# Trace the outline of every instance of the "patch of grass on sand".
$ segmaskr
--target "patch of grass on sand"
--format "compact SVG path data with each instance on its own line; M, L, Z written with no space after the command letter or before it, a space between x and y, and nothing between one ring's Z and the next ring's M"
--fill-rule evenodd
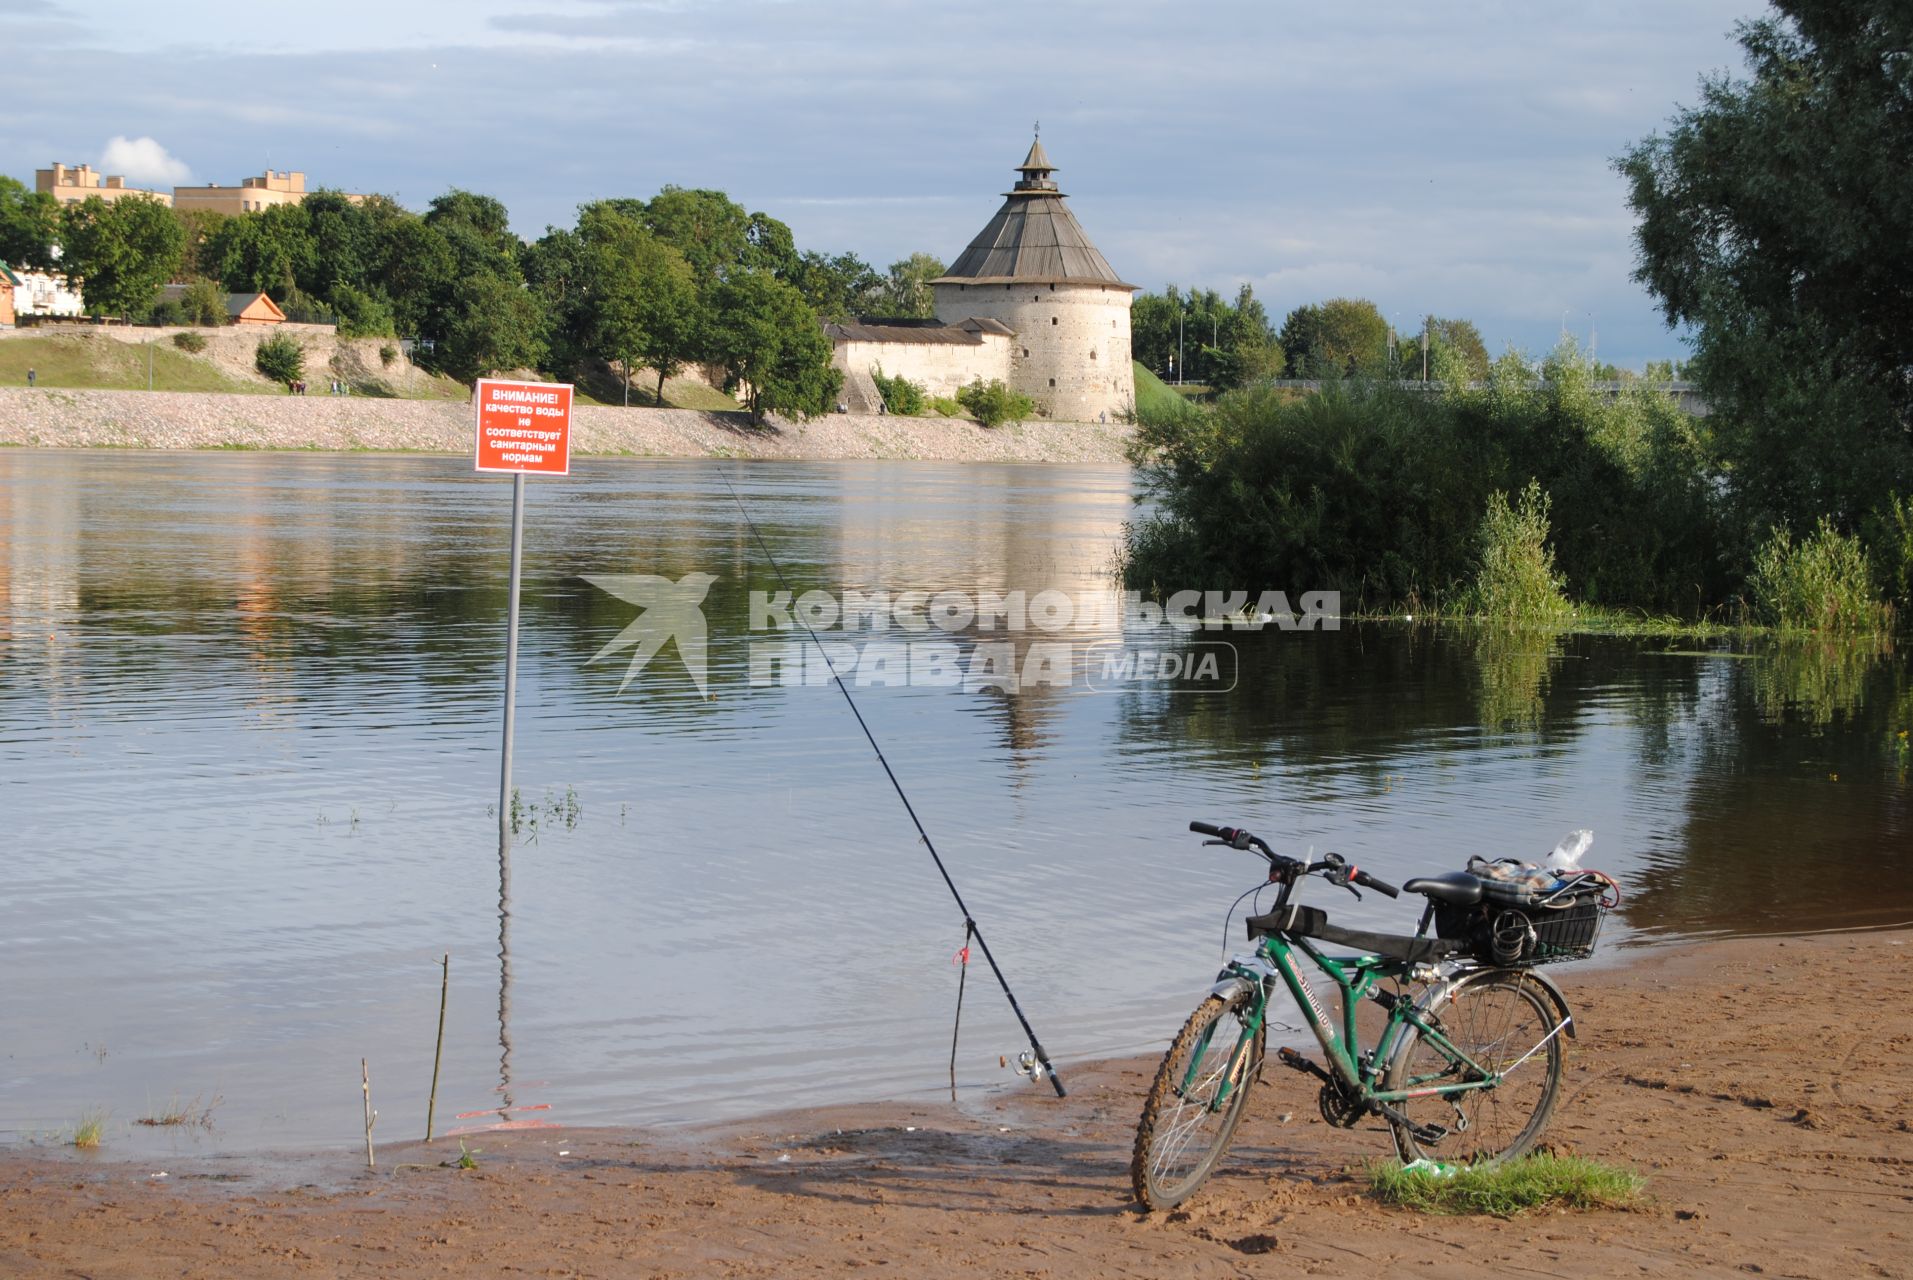
M209 1103L202 1103L203 1095L196 1095L189 1101L183 1101L177 1093L164 1107L150 1109L148 1114L138 1118L135 1123L151 1127L183 1127L212 1128L212 1111L223 1101L218 1095Z
M73 1147L84 1150L98 1149L103 1143L108 1113L103 1109L93 1109L84 1114L71 1130L68 1140Z
M148 345L68 334L9 338L0 342L0 386L25 387L27 370L35 370L37 387L144 390L148 387ZM284 394L282 388L228 379L213 364L176 349L169 341L155 340L151 345L152 385L155 390Z
M1495 1166L1455 1168L1451 1173L1407 1168L1394 1161L1377 1161L1367 1171L1371 1192L1384 1203L1425 1213L1441 1215L1476 1214L1509 1217L1540 1208L1558 1206L1574 1209L1627 1209L1639 1204L1645 1180L1635 1172L1581 1157L1538 1154Z

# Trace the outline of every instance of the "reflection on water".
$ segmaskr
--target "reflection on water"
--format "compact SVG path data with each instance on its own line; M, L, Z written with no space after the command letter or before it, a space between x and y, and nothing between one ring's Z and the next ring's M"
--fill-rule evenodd
M0 453L0 775L13 837L0 913L0 1007L10 1055L0 1067L0 1127L22 1137L56 1130L90 1106L112 1107L121 1143L309 1144L357 1138L357 1057L372 1059L387 1139L421 1129L436 1025L439 953L453 953L441 1117L472 1123L677 1122L801 1102L936 1090L941 1084L963 926L842 702L830 688L750 688L749 592L777 589L713 470L725 465L797 590L1043 591L1114 606L1108 564L1130 499L1123 469L912 464L583 463L574 477L530 486L516 776L525 796L576 793L576 822L545 823L500 861L493 823L509 489L440 459ZM1575 826L1598 831L1593 860L1630 890L1613 938L1899 922L1909 918L1907 769L1895 735L1913 725L1913 684L1898 653L1800 644L1715 653L1653 641L1366 625L1331 633L1234 633L1241 678L1230 694L1082 683L1022 692L903 686L860 689L857 699L1046 1042L1062 1061L1159 1044L1214 968L1224 908L1255 868L1185 836L1189 817L1239 821L1295 850L1334 848L1392 878L1460 865L1471 853L1537 855ZM624 662L586 663L635 613L583 575L709 572L710 697L700 697L668 650L620 694ZM970 992L959 1075L967 1086L1004 1081L996 1056L1024 1047L1008 1010ZM129 1125L149 1106L196 1093L224 1098L210 1139L155 1134ZM1368 927L1406 927L1411 910L1373 897L1319 901ZM1071 626L1071 640L1116 638L1113 606Z

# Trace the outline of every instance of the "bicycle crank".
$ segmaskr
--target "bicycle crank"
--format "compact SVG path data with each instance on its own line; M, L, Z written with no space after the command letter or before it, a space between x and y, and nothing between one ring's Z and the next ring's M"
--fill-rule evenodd
M1351 1098L1339 1082L1323 1083L1318 1095L1318 1106L1325 1121L1334 1126L1344 1128L1352 1128L1369 1112L1358 1100Z

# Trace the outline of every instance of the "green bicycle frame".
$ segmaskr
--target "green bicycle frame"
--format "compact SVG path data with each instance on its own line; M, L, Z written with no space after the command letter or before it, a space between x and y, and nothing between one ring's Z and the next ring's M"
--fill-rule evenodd
M1250 983L1256 992L1252 1013L1239 1040L1224 1081L1208 1108L1219 1112L1240 1083L1256 1039L1266 1020L1271 977L1279 976L1308 1021L1336 1078L1363 1102L1389 1103L1420 1097L1457 1094L1496 1087L1504 1075L1485 1068L1444 1036L1437 1021L1426 1017L1413 1001L1378 991L1377 982L1402 975L1412 967L1405 961L1378 955L1326 956L1306 939L1262 938L1252 964L1232 960L1220 976ZM1469 1078L1444 1084L1411 1083L1413 1087L1391 1091L1376 1088L1388 1060L1411 1028L1448 1060L1449 1067L1461 1066ZM1294 954L1299 950L1336 985L1341 1001L1341 1025L1329 1016L1298 967ZM1373 1053L1361 1053L1356 1018L1362 1000L1375 997L1390 1011ZM1206 1043L1191 1058L1189 1071L1182 1084L1185 1093L1193 1087Z

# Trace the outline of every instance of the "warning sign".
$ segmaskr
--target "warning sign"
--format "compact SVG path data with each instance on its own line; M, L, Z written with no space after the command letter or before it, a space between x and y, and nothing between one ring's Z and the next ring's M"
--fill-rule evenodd
M573 386L558 384L481 379L475 384L474 401L476 408L475 469L479 472L514 472L568 475Z

